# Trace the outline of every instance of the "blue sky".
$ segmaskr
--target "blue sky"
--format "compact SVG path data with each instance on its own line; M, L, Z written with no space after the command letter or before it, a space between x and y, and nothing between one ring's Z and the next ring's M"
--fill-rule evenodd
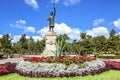
M54 2L56 5L57 13L56 11L55 22L55 26L54 30L58 33L56 34L60 34L67 33L71 40L75 39L79 40L80 38L79 36L80 32L85 32L88 34L93 36L93 37L101 35L106 35L104 36L109 37L109 32L111 29L115 29L117 33L115 34L120 34L120 0L0 0L0 36L1 38L3 34L5 34L9 33L13 39L13 42L17 42L22 34L27 34L27 38L29 38L29 36L33 36L34 40L42 39L47 31L48 31L48 27L49 23L47 20L49 16L51 11L53 10L53 6L52 3Z

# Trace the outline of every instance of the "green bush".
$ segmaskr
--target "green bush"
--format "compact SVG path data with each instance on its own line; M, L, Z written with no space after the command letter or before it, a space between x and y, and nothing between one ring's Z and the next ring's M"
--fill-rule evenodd
M98 58L110 59L120 59L120 56L99 56Z
M99 53L97 52L95 52L94 56L97 57L99 57Z
M120 51L118 52L116 52L115 55L120 55Z
M2 56L4 55L0 53L0 58L4 57Z
M12 63L10 62L5 62L5 64L9 65L10 64Z

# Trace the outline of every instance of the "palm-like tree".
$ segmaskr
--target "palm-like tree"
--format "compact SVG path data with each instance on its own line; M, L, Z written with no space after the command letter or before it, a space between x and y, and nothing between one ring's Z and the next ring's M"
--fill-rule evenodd
M112 29L109 34L111 39L112 38L115 36L116 32L114 29Z
M80 37L82 40L86 39L87 34L83 32L80 33Z

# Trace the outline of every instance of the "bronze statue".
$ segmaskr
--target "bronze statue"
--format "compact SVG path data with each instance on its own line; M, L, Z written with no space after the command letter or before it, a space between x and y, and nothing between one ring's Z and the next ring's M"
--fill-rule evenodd
M56 13L56 9L54 4L53 3L54 8L54 12L50 12L50 15L48 19L49 23L49 31L53 31L54 25L54 20Z

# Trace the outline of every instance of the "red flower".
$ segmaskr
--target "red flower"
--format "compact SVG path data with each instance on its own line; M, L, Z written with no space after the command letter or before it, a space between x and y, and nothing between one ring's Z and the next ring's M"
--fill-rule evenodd
M25 58L22 60L26 61L29 59Z
M63 63L63 59L58 60L61 62L59 63Z

